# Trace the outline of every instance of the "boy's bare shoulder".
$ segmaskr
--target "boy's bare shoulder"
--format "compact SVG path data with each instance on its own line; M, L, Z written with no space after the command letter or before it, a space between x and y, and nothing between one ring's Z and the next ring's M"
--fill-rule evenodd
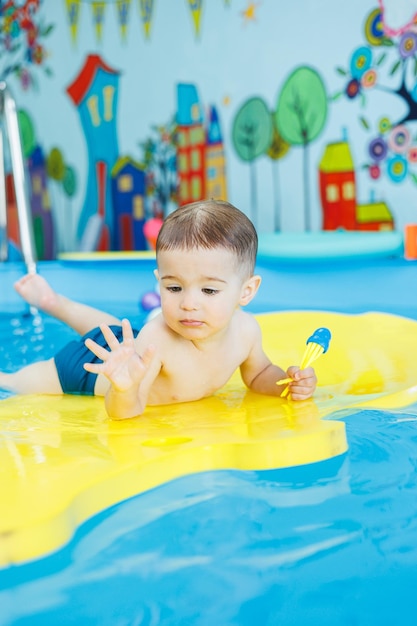
M260 326L256 318L251 314L239 308L238 313L238 320L240 325L247 331L251 331L256 333L260 331Z
M161 314L159 314L148 322L144 324L142 328L136 338L136 343L140 343L144 342L149 343L159 343L162 338L165 341L169 336L169 332L168 328L165 323Z

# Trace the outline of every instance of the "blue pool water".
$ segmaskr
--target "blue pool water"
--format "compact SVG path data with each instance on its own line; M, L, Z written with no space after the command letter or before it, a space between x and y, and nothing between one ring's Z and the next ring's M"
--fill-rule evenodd
M305 626L415 626L415 592L417 576L417 404L397 411L349 410L335 415L346 422L349 450L346 455L316 465L265 472L218 471L183 477L111 508L85 523L66 547L43 559L0 571L0 626L96 625L101 626ZM264 269L265 291L256 305L262 311L283 308L318 308L356 312L363 310L385 310L415 318L417 298L409 283L417 271L416 266L395 263L360 267L323 267ZM58 323L14 312L22 306L11 296L1 316L0 368L14 369L18 364L49 355L72 334ZM114 312L142 316L131 290L110 302ZM49 267L52 280L66 272L64 268ZM298 306L301 294L308 295L308 306ZM65 285L76 294L76 284L66 281ZM325 306L318 306L320 288ZM345 296L346 306L339 304Z

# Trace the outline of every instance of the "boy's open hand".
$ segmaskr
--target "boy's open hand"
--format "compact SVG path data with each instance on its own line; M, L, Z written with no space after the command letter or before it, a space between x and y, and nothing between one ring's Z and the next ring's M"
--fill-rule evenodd
M85 363L84 368L91 373L102 374L108 379L116 390L120 392L124 392L141 383L155 354L155 348L152 344L147 348L142 356L137 353L135 348L133 332L130 324L127 319L122 319L123 342L119 343L109 326L103 324L99 326L109 346L109 350L99 345L91 339L86 339L85 344L87 348L103 361L102 363Z
M287 375L293 379L289 386L289 392L292 400L305 400L312 397L317 385L317 378L314 370L312 367L308 367L302 370L296 366L290 366L287 371Z

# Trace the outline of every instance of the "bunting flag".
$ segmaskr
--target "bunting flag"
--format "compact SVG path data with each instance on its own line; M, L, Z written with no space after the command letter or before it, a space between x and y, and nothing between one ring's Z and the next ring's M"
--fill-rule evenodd
M131 10L132 0L64 0L69 22L72 41L75 42L78 35L78 30L81 14L81 4L89 4L91 7L94 27L97 39L101 41L103 33L104 20L106 9L108 5L115 5L116 9L118 23L122 40L126 40L129 21L131 18ZM154 5L156 0L138 0L140 16L143 25L144 33L146 40L150 37L154 11ZM203 4L203 0L186 0L190 11L193 23L195 35L199 38L202 19ZM247 8L241 13L246 21L255 20L255 11L259 3L252 0L247 0ZM231 7L231 0L223 0L225 7Z
M70 26L71 38L74 44L76 42L81 5L81 0L66 0L66 8Z
M116 0L116 7L119 25L122 39L125 40L127 35L127 30L129 14L130 10L131 0Z
M195 34L199 37L200 29L200 21L202 8L203 0L188 0L189 8L190 8L194 24Z
M140 8L141 18L143 23L145 35L146 38L149 38L152 20L153 8L154 4L154 0L140 0Z
M96 35L98 40L101 41L102 35L102 30L104 22L104 18L106 3L104 0L93 0L91 4L93 16L93 23L95 27Z

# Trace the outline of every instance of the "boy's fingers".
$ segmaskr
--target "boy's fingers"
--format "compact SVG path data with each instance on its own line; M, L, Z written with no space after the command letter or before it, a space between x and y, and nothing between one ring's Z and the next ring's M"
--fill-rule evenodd
M108 325L104 324L100 324L100 329L107 343L111 350L118 349L116 348L120 345L118 340Z
M122 323L123 342L133 341L134 339L132 327L128 319L124 319L123 318Z
M315 373L314 369L310 366L302 370L297 366L292 366L288 368L287 373L295 382L300 382L304 380L309 380L315 378Z
M297 374L300 370L301 369L297 366L290 366L287 370L287 375L294 380L298 379L297 378Z
M107 350L98 344L90 338L86 338L85 343L86 347L96 356L102 360L106 359L108 354L109 354Z
M92 363L87 362L83 364L84 369L87 371L91 373L98 374L100 373L100 369L102 366L102 364Z

